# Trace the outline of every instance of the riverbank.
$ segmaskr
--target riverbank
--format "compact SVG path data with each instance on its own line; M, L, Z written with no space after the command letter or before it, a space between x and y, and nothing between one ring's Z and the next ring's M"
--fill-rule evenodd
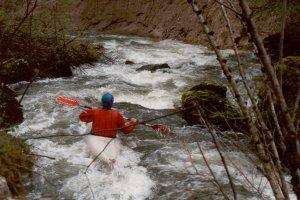
M127 35L135 35L155 38L159 40L166 39L174 39L193 44L200 44L205 46L209 46L206 36L195 14L189 4L185 1L178 0L160 1L145 0L139 1L132 0L126 1L118 0L114 1L104 0L94 0L90 1L79 1L73 6L72 19L74 23L72 23L73 29L77 29L77 27L86 26L90 27L93 31ZM281 2L264 0L261 1L251 0L250 4L253 11L253 16L256 23L263 38L267 37L280 32L281 22ZM198 3L200 7L204 6L203 11L209 25L214 33L217 42L221 48L231 48L230 37L225 26L220 6L216 1L211 1L207 4L203 1ZM234 36L238 45L244 48L249 48L247 35L235 13L228 11L229 18L231 21L232 27L235 31ZM298 23L300 18L299 11L299 6L296 1L290 1L288 5L287 26L291 24ZM233 7L238 8L238 1L231 1Z

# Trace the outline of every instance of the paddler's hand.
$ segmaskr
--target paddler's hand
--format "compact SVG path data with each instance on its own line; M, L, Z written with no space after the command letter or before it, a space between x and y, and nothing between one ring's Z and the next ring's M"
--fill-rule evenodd
M131 118L130 121L131 122L136 125L137 123L138 125L138 120L135 118Z

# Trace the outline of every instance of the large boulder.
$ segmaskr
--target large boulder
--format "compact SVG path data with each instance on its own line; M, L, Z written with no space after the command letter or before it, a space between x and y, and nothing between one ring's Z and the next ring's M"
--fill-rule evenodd
M202 109L203 117L207 119L211 124L215 125L222 130L233 130L242 132L246 130L245 127L246 123L239 113L229 102L226 97L227 88L224 86L209 82L205 81L187 91L182 94L182 108L185 109L189 108L195 105L199 105ZM184 112L182 116L188 123L192 125L197 124L202 124L200 119L198 110L195 108L191 109L191 110Z
M3 85L1 86L0 87L0 126L1 128L10 126L10 125L22 122L23 120L23 116L21 107L17 100L16 101L14 92L7 87Z
M145 70L149 71L154 72L157 70L162 69L170 69L170 66L166 63L162 63L164 64L153 64L145 65L137 69L136 71L143 71Z

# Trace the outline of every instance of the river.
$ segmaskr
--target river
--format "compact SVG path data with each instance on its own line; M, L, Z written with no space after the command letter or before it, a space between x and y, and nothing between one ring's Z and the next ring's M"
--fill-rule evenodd
M112 170L107 170L96 164L91 166L86 177L84 171L92 159L85 150L85 145L81 137L61 137L44 139L28 140L34 153L54 157L55 160L42 157L36 159L34 168L36 172L26 186L29 191L28 199L37 199L41 197L49 197L53 199L94 199L129 199L135 200L152 199L223 199L222 194L218 190L202 158L195 142L199 142L217 178L226 191L231 195L230 186L218 154L206 129L198 126L189 126L177 115L152 122L165 124L173 128L176 135L172 137L165 137L142 125L137 126L135 130L128 138L120 134L124 147ZM186 44L174 40L154 41L145 38L110 35L91 35L87 39L105 47L107 58L97 62L94 66L84 65L79 69L74 70L74 76L70 78L59 78L38 80L32 84L22 103L25 121L13 129L12 134L22 138L46 135L71 134L76 135L84 133L87 125L79 121L78 116L81 110L60 106L55 103L55 96L64 95L72 97L87 105L98 106L100 97L105 92L111 92L115 98L114 107L122 111L126 117L135 117L141 120L150 119L174 111L175 107L180 106L180 100L182 92L203 80L213 80L222 84L226 84L226 79L217 65L216 58L212 52L203 46ZM272 193L266 180L249 160L231 144L230 140L238 141L247 147L248 141L243 135L223 132L217 136L227 147L222 149L225 156L230 159L229 168L234 180L238 194L238 199L257 199L261 198L234 166L232 162L239 166L243 173L255 186L261 190L265 199L271 199ZM159 71L152 73L148 71L135 71L143 64L168 63L171 68L167 72ZM19 94L23 92L27 83L21 82L10 86ZM232 56L232 51L223 51L227 57ZM126 60L134 61L133 65L124 64ZM260 69L254 68L248 71L252 73ZM195 167L191 165L191 156Z

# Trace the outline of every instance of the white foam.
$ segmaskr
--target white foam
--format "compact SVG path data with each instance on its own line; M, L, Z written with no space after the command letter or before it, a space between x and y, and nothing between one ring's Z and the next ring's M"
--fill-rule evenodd
M92 193L87 189L88 181L90 181L90 189L92 189L96 200L97 199L145 199L151 196L152 191L156 184L147 176L147 171L144 167L138 166L140 159L138 154L127 147L123 147L120 155L116 160L113 170L108 172L103 172L99 171L97 167L92 167L87 174L88 180L86 176L82 171L77 175L66 180L64 185L60 192L63 195L73 199L74 198L79 200L82 199L92 199Z

